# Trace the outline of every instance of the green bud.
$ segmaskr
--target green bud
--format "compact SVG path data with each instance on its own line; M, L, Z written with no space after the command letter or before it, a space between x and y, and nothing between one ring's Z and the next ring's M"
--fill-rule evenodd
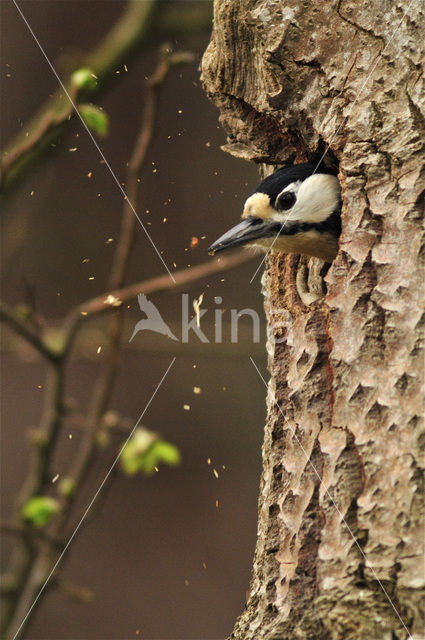
M73 72L71 76L71 85L78 90L85 89L90 90L94 90L97 86L98 82L96 77L92 70L88 68L82 68Z
M32 313L32 309L27 305L23 303L16 306L16 313L18 317L24 320L28 320L31 317Z
M104 430L98 430L96 434L96 442L99 447L103 449L105 448L109 445L110 441L110 435Z
M120 416L118 412L114 410L110 410L106 412L105 412L103 416L102 417L102 426L106 429L112 429L118 426L120 420Z
M59 328L55 327L50 327L43 333L44 342L49 349L55 353L60 354L63 348L64 344L64 335L63 331Z
M59 494L65 497L69 497L73 495L75 489L75 485L73 480L69 477L64 477L60 482L58 486L58 488Z
M87 126L101 137L105 137L107 135L109 127L109 119L106 113L99 107L92 104L80 104L78 107L79 112Z

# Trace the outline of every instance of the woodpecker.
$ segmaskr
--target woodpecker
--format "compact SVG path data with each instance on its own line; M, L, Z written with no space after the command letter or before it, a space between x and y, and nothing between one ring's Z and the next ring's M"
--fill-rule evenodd
M319 257L328 262L332 262L338 252L338 240L341 230L341 194L338 179L323 165L303 163L281 167L271 175L263 180L246 200L242 216L242 221L219 238L208 250L211 255L226 249L242 245L256 246L266 251L273 250Z

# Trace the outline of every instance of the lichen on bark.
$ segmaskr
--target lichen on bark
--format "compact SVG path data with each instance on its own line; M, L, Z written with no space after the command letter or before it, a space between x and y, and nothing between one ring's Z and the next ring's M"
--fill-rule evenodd
M216 0L213 36L202 61L202 78L207 93L220 110L220 121L229 136L224 149L236 156L263 164L263 172L271 172L271 165L319 158L329 146L326 156L338 166L343 195L342 230L339 254L325 276L326 296L308 305L299 295L297 281L310 277L310 287L321 290L323 272L315 259L271 254L262 283L269 326L268 350L270 375L259 505L258 534L250 596L245 611L236 623L232 638L390 640L421 637L424 624L422 606L425 581L421 561L423 550L423 442L423 325L425 153L424 10L421 0L357 4L354 0Z

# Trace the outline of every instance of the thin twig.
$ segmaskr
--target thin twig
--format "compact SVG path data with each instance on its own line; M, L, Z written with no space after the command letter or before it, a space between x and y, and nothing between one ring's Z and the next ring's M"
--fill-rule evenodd
M64 323L64 345L59 360L51 361L49 396L46 401L43 426L38 435L31 469L18 501L16 516L18 522L22 506L31 496L41 493L46 486L49 478L51 457L62 423L64 404L63 396L65 368L81 316L80 311L70 315L75 321ZM110 304L108 308L117 311L110 325L106 364L98 381L88 413L88 429L83 435L83 442L68 474L73 485L73 492L61 497L60 510L49 531L50 535L59 539L65 532L76 492L87 477L86 472L96 450L96 436L111 393L115 377L121 332L121 312ZM9 598L7 616L9 629L18 628L22 632L28 621L27 613L54 564L54 555L49 547L42 548L38 553L30 546L20 548L14 563L16 570L18 589L16 599ZM136 203L139 195L139 183L138 178L151 143L155 124L159 89L171 67L193 60L193 56L186 53L170 54L163 48L159 64L150 82L145 113L128 170L128 189L132 202ZM116 254L111 271L110 287L114 289L123 285L134 237L135 229L133 210L126 199L124 203L123 220ZM27 330L24 337L31 340L34 335Z
M137 204L140 194L140 174L146 161L155 130L160 89L171 69L185 63L191 63L195 60L193 54L189 52L170 53L170 45L163 45L160 52L160 57L157 67L148 83L147 99L140 128L128 167L127 178L128 197L132 203ZM85 477L95 451L96 435L110 398L116 374L118 356L121 337L123 316L121 307L115 307L115 312L109 327L105 364L94 391L90 408L88 422L90 426L83 441L79 456L75 462L73 476L73 483L76 490ZM129 260L135 236L136 219L127 199L125 200L120 235L109 282L111 289L121 288L124 283ZM72 495L62 504L62 520L66 524L66 511L72 506Z
M49 544L54 548L60 550L64 548L65 544L63 540L53 537L43 529L37 529L33 527L29 527L24 525L19 525L15 523L3 522L0 525L0 531L3 533L20 537L30 534L33 538L38 538Z
M77 585L68 581L65 581L58 577L57 576L54 583L63 594L76 601L76 602L85 603L91 602L94 599L95 595L91 589Z
M68 314L63 323L63 335L64 351L60 355L65 358L73 345L80 323L84 322L90 318L113 311L117 308L113 305L121 305L137 297L139 293L152 294L172 289L178 289L185 285L189 285L203 278L235 268L252 259L256 255L246 251L242 251L232 256L212 259L195 266L173 272L175 282L171 281L167 274L158 276L123 287L119 289L109 291L81 303ZM26 333L18 333L32 343L32 338L28 338ZM0 302L0 311L5 305ZM7 318L2 318L0 313L0 318L7 322Z
M80 324L90 318L113 310L117 304L123 304L137 297L139 293L150 294L183 287L203 278L235 268L252 259L255 255L247 251L242 251L232 256L212 259L195 266L173 272L174 282L169 278L168 274L163 275L129 285L116 290L107 292L81 303L78 307L72 310L65 321L66 330L65 335L65 348L69 349L73 344L76 332Z
M59 362L61 358L61 354L49 347L38 333L34 329L32 325L27 321L19 317L9 306L4 303L0 302L0 321L2 321L9 325L14 331L28 342L42 355L48 360L53 363Z
M128 435L134 425L133 421L127 418L120 417L115 424L106 424L104 420L105 416L102 416L102 431L106 434ZM86 417L79 415L71 415L67 420L67 424L80 431L87 431L90 426Z
M211 24L211 2L202 3L195 11L192 7L182 12L180 6L174 7L172 2L163 8L158 0L130 0L121 17L111 30L93 51L76 62L73 70L84 67L89 68L99 81L97 87L89 92L85 89L73 86L69 77L64 83L75 104L79 103L105 86L105 80L112 76L116 77L115 72L124 61L128 64L130 55L137 50L171 34L175 37L177 33L209 28ZM58 146L66 129L75 121L72 105L64 99L63 91L59 89L42 106L34 117L23 125L21 132L5 147L0 164L0 190L9 189L24 173L41 153L47 151L53 142Z
M26 168L32 156L36 156L54 141L73 117L73 108L71 103L64 99L63 91L59 89L41 108L31 121L23 125L22 131L6 148L3 154L1 164L1 187L6 187ZM142 2L131 0L119 20L94 51L88 55L85 62L80 62L76 68L87 67L100 82L112 73L126 53L135 45L147 39L152 19L152 12L159 0L146 0ZM67 90L76 105L88 92L85 87L75 87L69 78L66 83Z

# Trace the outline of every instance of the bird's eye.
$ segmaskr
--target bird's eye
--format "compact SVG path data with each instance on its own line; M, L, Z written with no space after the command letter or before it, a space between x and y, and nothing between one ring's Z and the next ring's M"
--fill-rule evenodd
M282 192L278 197L275 206L278 211L282 211L290 209L295 203L296 197L294 193L290 191Z

